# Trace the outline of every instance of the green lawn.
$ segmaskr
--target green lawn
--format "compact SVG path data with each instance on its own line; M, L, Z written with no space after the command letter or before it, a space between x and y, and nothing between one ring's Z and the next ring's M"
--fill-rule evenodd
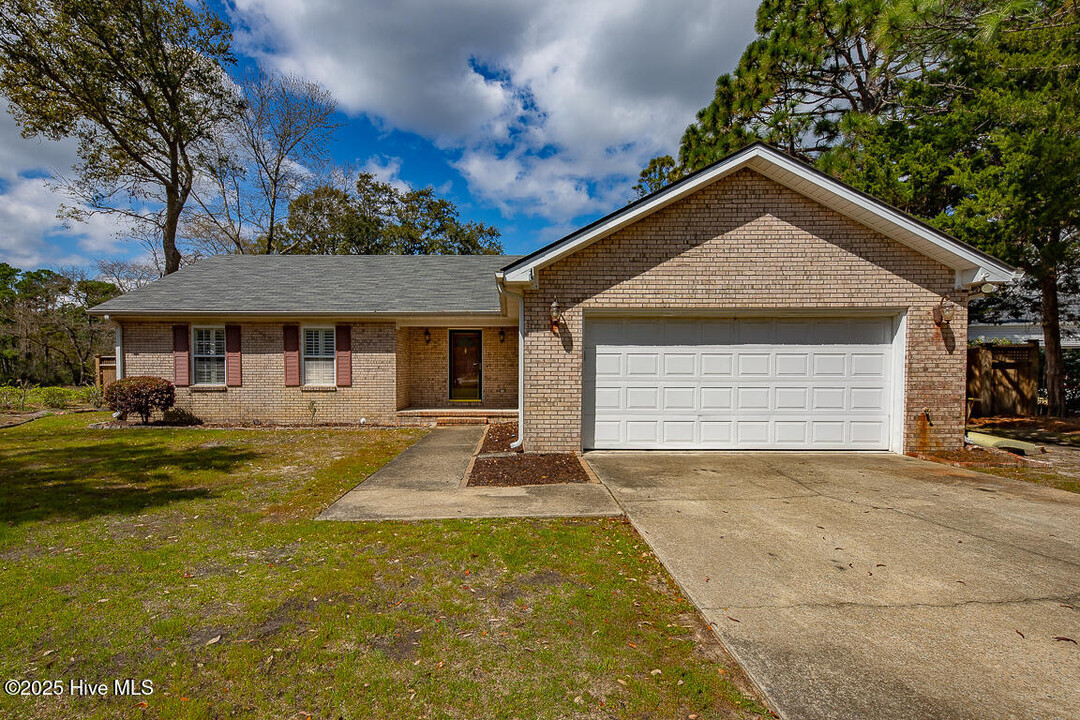
M421 430L88 430L103 414L52 416L0 433L0 679L59 680L65 695L42 698L0 696L4 716L24 718L574 718L731 718L768 714L635 531L624 520L524 520L346 524L315 522L316 513L422 435ZM114 679L152 680L154 693L143 697L113 696ZM109 684L106 698L73 698L65 691L78 679Z

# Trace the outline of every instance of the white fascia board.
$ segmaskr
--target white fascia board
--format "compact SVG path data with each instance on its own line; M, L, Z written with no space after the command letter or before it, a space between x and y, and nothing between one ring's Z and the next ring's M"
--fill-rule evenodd
M906 215L849 188L764 145L754 145L687 181L677 183L653 198L568 237L539 253L525 264L504 273L504 281L508 283L530 283L534 281L535 271L579 250L736 171L748 167L797 192L809 196L808 187L824 191L824 196L811 198L863 224L871 217L882 233L934 258L957 271L974 271L982 275L983 282L1008 282L1017 276L1012 268L916 221Z

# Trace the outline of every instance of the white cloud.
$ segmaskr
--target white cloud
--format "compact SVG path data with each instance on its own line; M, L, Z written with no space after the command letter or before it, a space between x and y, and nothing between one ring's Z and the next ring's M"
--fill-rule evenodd
M416 132L461 156L455 165L473 192L497 204L505 213L524 212L562 221L579 214L607 209L626 200L634 177L650 156L674 151L683 129L710 99L716 75L732 68L752 33L756 0L687 0L663 3L646 0L551 0L454 0L438 3L415 0L387 3L376 0L236 0L235 16L243 25L237 35L242 48L271 68L303 74L326 85L348 112L367 115L382 127Z
M378 180L391 186L401 192L408 192L412 187L400 177L402 163L401 158L376 155L368 158L361 167L361 171L373 174Z
M120 249L120 239L116 233L124 227L116 218L96 215L83 222L66 223L56 217L61 205L74 205L71 198L51 187L43 174L54 175L69 172L76 158L74 141L56 142L22 138L12 117L0 105L0 232L0 260L21 268L29 269L47 265L86 265L99 256L116 254Z

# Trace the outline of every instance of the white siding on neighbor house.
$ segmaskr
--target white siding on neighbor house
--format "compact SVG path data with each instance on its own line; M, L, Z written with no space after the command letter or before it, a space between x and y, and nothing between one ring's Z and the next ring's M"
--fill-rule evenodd
M892 439L896 387L893 344L895 319L878 317L780 318L608 318L587 318L584 353L583 447L597 449L889 449Z

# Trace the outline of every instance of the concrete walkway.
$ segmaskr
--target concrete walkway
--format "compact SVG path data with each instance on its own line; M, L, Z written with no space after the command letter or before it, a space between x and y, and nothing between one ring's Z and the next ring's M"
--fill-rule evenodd
M791 720L1080 719L1080 644L1080 605L1080 495L908 458L884 454L590 452L585 457L671 573L782 716Z
M483 426L448 426L436 428L326 509L317 519L352 521L524 517L530 518L617 516L623 514L607 489L599 483L533 486L510 488L462 487L465 470L484 431Z

